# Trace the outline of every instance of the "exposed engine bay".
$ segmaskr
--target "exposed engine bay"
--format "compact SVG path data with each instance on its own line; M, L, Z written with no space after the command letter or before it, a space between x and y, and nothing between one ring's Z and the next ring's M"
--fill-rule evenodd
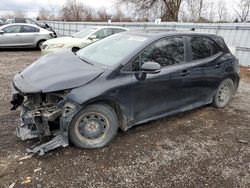
M66 95L67 91L50 93L24 94L16 91L13 95L11 102L13 106L11 110L14 110L20 106L21 107L20 122L18 127L16 131L18 136L21 140L25 140L29 139L38 138L39 140L38 144L37 144L31 148L27 149L27 152L34 153L38 153L42 155L46 152L61 146L65 147L69 144L67 132L68 132L67 128L70 121L73 116L77 111L77 106L67 100L64 96ZM49 138L53 138L47 142L44 142Z

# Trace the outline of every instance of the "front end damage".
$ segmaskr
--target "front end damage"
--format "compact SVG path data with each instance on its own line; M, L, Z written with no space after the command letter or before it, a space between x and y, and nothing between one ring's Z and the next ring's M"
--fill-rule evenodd
M25 140L29 139L38 138L39 142L27 150L27 152L34 153L39 153L39 155L43 155L46 152L61 146L65 147L69 145L68 134L68 127L71 120L73 116L77 113L78 109L77 105L70 101L65 98L67 91L60 92L44 93L27 94L19 92L15 90L12 97L11 102L13 106L12 110L18 109L19 105L21 109L20 122L17 129L17 135L21 140Z

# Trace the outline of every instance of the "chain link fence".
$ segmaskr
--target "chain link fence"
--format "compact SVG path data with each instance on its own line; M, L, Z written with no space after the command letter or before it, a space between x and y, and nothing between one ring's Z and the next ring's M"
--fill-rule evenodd
M52 21L46 21L56 32L60 36L69 36L83 29L93 26L114 26L125 27L131 30L146 29L167 29L186 30L190 30L195 27L195 32L208 33L216 34L222 36L225 40L227 44L232 50L238 59L241 65L250 66L250 23L239 23L207 24L185 23L167 22L163 22L159 24L152 23L146 22L121 22L117 23L115 22L110 24L105 22L74 22Z

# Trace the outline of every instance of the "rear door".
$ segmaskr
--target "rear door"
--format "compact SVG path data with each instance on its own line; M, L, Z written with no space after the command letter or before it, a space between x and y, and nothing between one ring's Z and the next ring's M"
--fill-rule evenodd
M38 40L35 40L39 37L39 33L40 29L35 27L24 25L22 25L21 32L21 43L25 46L34 46L36 45L36 41Z
M20 30L21 32L21 26L19 25L10 25L12 26L8 26L2 29L5 32L2 34L0 34L0 46L3 47L17 47L22 45L21 42L21 35Z
M189 43L188 43L191 53L191 61L187 63L190 65L191 69L189 76L186 77L186 81L188 82L190 88L188 96L189 100L189 103L206 103L211 102L211 100L216 91L222 77L224 76L223 71L224 62L223 53L219 46L215 41L208 37L200 36L193 36L189 38Z

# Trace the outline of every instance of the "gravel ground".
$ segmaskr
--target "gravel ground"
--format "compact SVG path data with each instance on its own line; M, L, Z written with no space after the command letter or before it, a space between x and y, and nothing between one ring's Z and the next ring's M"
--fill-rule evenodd
M18 122L18 112L10 112L9 100L11 92L9 85L15 74L40 57L40 51L26 51L1 51L0 66L0 152L0 187L7 187L11 185L15 187L244 187L250 187L250 80L242 80L237 94L229 106L224 109L218 109L208 106L134 127L126 132L120 132L112 143L103 149L93 150L85 150L70 146L52 151L43 156L34 156L28 159L19 160L26 155L25 149L35 143L31 141L22 142L15 136L15 128Z

